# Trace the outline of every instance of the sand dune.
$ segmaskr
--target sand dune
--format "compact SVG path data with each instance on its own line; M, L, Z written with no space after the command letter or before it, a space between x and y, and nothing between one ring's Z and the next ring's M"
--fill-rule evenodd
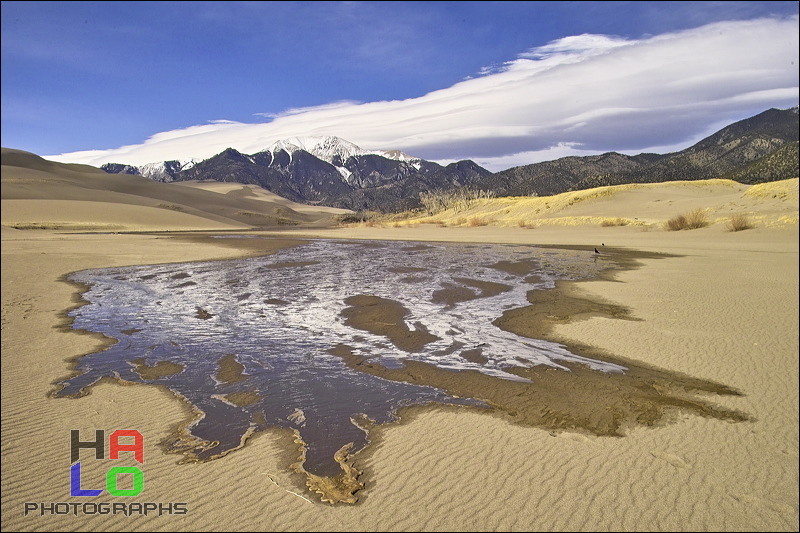
M108 174L99 169L85 165L64 164L47 161L31 153L2 148L2 173L3 225L14 227L76 227L74 215L80 213L82 209L93 209L84 217L96 224L128 230L154 229L158 227L180 229L240 229L296 225L329 224L332 216L342 211L328 208L315 208L294 204L274 195L253 193L246 195L247 186L235 185L244 193L231 195L229 187L219 190L209 187L159 183L139 176ZM139 216L131 207L121 209L115 214L105 206L95 206L85 203L71 205L65 202L95 202L154 208L173 212L167 214L145 209ZM65 203L49 204L50 208L43 211L34 211L29 204L19 200L57 200ZM301 211L295 211L292 207L300 207ZM178 217L176 213L190 216ZM208 220L199 221L196 216Z
M314 215L323 214L337 215L352 212L344 209L322 206L314 206L296 203L275 194L256 185L246 185L235 183L207 182L186 181L174 183L176 185L190 187L194 187L200 189L228 195L233 197L251 200L256 200L279 205L299 213L306 213Z
M728 182L674 183L582 192L580 196L490 201L471 213L452 213L453 218L385 226L311 227L305 225L274 232L255 229L235 216L243 202L272 205L233 185L211 191L164 185L155 197L147 183L116 185L87 167L35 161L22 172L14 162L30 156L4 152L2 211L2 529L24 531L100 530L469 531L496 530L665 531L798 530L798 180L749 187ZM68 272L95 267L218 259L266 253L311 237L521 243L599 248L603 254L626 248L670 254L671 258L642 259L640 268L619 273L617 279L566 284L564 290L574 296L627 307L636 321L586 315L552 324L552 336L562 342L585 344L613 356L737 388L744 396L706 398L722 407L746 412L752 420L734 423L685 413L661 427L632 429L623 437L602 437L571 431L554 432L512 424L504 418L453 408L416 409L403 414L403 423L379 428L374 444L355 458L367 488L358 505L333 507L311 501L300 479L286 468L295 459L290 435L278 430L259 435L240 450L207 464L177 465L178 456L164 454L157 443L188 417L187 406L170 394L156 388L103 383L79 400L49 398L53 382L69 373L69 360L99 348L102 339L65 330L64 311L76 304L76 288L60 280ZM121 502L123 497L70 498L69 432L135 428L145 436L144 491L135 501L187 503L188 513L181 516L67 515L24 515L25 502ZM661 224L670 217L693 208L709 209L710 226L695 230L666 232ZM232 229L238 227L274 239L207 239L180 229ZM85 461L84 480L89 489L101 484L108 466L102 461ZM757 221L753 229L731 233L724 225L729 213L742 211ZM172 230L172 234L105 234L110 227ZM492 217L490 226L455 225L456 218ZM608 217L636 220L626 226L602 226ZM50 228L54 222L81 228L84 234ZM535 230L519 226L518 217L534 220ZM184 212L159 206L162 202L186 207ZM234 203L212 209L212 198Z
M745 185L729 180L716 180L686 182L671 182L655 184L638 184L604 187L582 191L564 193L550 197L518 198L501 198L475 201L468 209L450 210L432 216L413 219L404 223L433 223L454 226L474 225L473 220L480 219L485 223L502 227L528 225L538 226L549 225L632 224L648 230L658 226L672 217L698 209L704 210L711 222L726 222L733 214L743 214L759 225L779 225L798 222L798 180L794 179L752 186Z

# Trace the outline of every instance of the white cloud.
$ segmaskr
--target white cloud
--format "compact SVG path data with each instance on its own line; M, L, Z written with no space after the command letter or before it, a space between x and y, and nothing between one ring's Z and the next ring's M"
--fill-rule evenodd
M553 55L563 53L595 55L622 46L632 44L632 42L619 37L614 36L587 34L583 34L578 36L568 36L539 47L533 48L519 56L523 58L538 59L545 59Z
M311 111L319 111L327 109L335 109L341 107L347 107L361 103L353 100L343 100L317 106L311 106L296 108L291 108L278 113L255 113L254 115L272 119L288 116L302 114Z
M583 155L613 150L631 154L690 141L710 125L740 119L772 107L790 107L798 104L798 17L786 20L770 19L717 23L686 31L633 40L601 35L569 36L528 51L498 68L486 68L484 74L413 99L361 103L348 100L265 115L272 121L253 124L222 120L153 135L141 144L109 150L94 150L46 157L53 160L98 165L108 162L141 164L169 159L208 158L230 147L251 155L278 140L294 136L336 135L367 149L395 149L431 160L444 161L469 158L493 170L568 155Z

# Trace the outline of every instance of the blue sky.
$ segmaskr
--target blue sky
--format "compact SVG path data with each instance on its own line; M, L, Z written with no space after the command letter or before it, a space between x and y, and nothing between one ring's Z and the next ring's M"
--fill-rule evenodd
M2 2L2 145L66 162L143 164L165 159L206 158L230 146L252 154L285 137L334 134L368 149L400 149L412 155L442 162L470 158L492 170L565 156L617 151L627 153L681 150L724 125L774 107L798 106L798 2L52 2Z

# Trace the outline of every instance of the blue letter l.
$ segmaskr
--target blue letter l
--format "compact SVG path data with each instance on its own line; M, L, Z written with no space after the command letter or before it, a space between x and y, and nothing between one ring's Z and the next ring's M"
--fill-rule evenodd
M78 462L71 467L71 496L97 496L103 492L103 490L81 490L81 475L80 462Z

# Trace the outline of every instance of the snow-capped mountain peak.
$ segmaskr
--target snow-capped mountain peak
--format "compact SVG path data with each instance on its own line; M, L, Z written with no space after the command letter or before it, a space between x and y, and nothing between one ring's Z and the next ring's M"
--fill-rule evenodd
M334 136L322 136L320 137L293 137L277 141L268 147L266 151L274 152L283 150L291 154L298 150L303 150L325 161L330 162L337 156L344 160L351 156L362 155L366 152L354 144Z
M191 159L187 160L175 160L149 163L138 167L138 171L142 176L147 177L156 181L171 182L179 172L187 170L191 168L200 161L196 159Z
M264 151L274 152L283 150L290 154L298 150L303 150L318 158L333 164L337 158L342 163L352 156L369 155L378 155L390 159L402 161L416 161L420 160L397 150L384 151L378 150L366 150L350 142L335 136L305 136L303 137L293 137L277 141L268 147Z

